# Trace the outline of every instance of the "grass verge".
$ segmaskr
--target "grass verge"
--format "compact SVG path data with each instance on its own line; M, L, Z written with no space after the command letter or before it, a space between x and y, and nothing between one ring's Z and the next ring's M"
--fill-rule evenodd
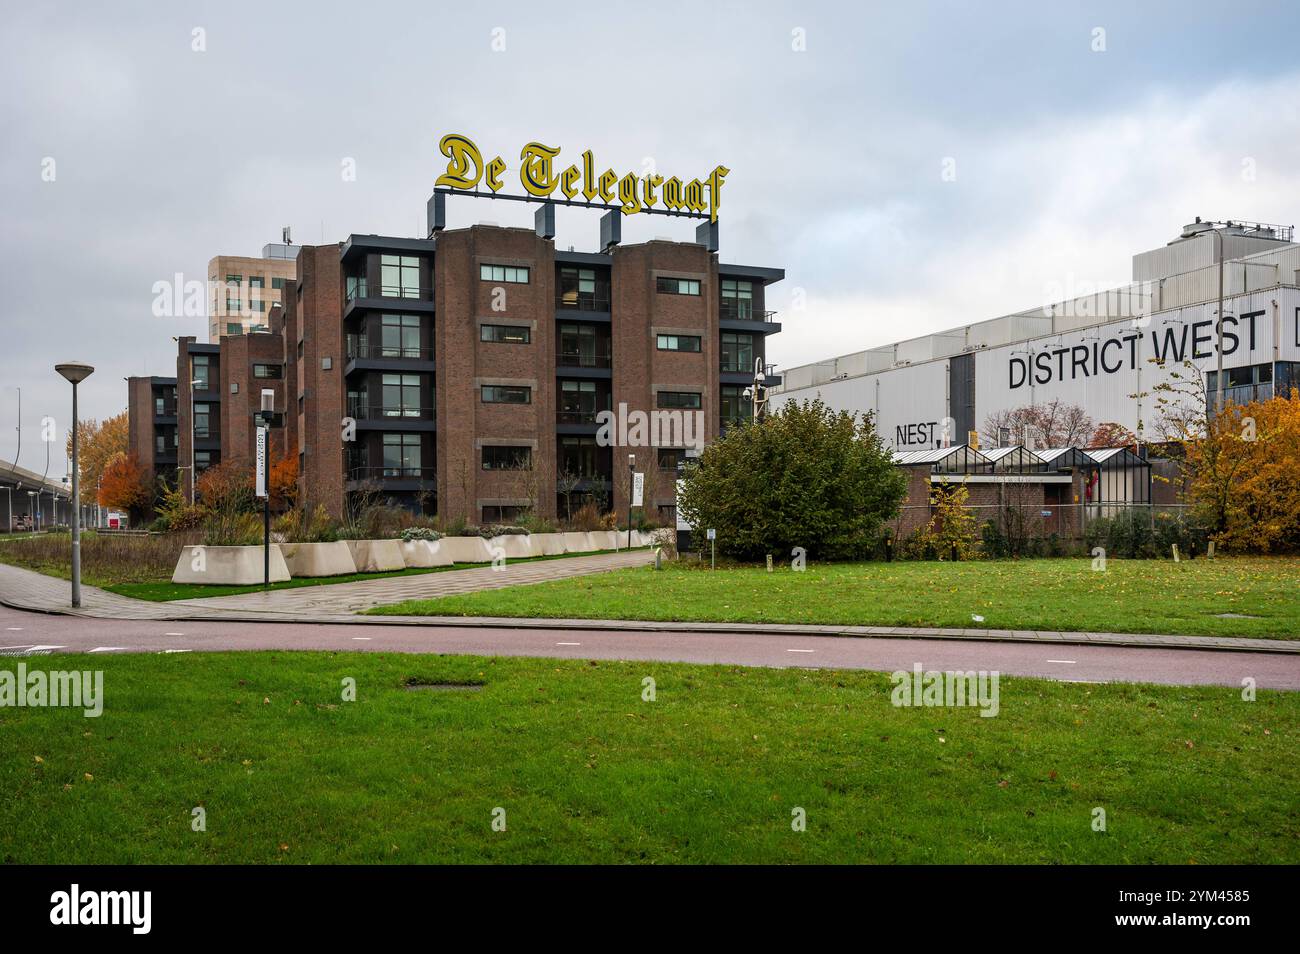
M1067 684L1028 679L1002 679L999 716L982 719L975 708L895 708L886 674L663 664L357 653L223 653L25 658L26 667L104 669L103 716L88 720L77 709L0 708L0 856L4 863L676 862L1135 863L1295 863L1300 861L1299 754L1300 693L1262 692L1250 703L1236 689ZM408 691L409 681L483 687L477 692ZM356 679L356 702L340 699L346 678ZM792 830L793 810L806 811L807 831ZM656 679L655 701L642 701L646 676ZM194 808L204 809L206 831L193 831ZM1105 809L1106 831L1092 830L1096 808ZM506 831L491 828L497 808L505 809ZM0 658L0 669L15 669L20 660Z
M677 563L660 570L637 568L560 581L425 600L414 600L370 610L376 614L618 619L702 622L741 622L1175 634L1300 639L1300 559L1276 557L1184 561L1108 561L1104 572L1093 571L1091 560L1064 558L1020 561L912 562L810 565L803 573L783 567L770 574L763 568L729 567L710 572L706 564Z

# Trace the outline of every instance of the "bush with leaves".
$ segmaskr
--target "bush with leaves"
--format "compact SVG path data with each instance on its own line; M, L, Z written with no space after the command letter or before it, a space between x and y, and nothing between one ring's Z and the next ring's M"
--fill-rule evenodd
M872 416L833 411L817 399L787 404L761 421L737 424L705 449L698 461L685 468L678 497L679 511L701 540L707 527L716 529L718 552L741 559L759 560L769 553L788 554L795 547L803 547L811 558L846 559L868 555L876 545L884 522L897 514L907 483L874 431Z
M399 535L400 539L404 542L425 541L437 541L442 538L442 534L432 528L423 526L412 526L403 529Z
M903 546L903 556L914 559L968 560L979 556L981 530L975 517L966 506L970 492L964 485L950 486L944 484L932 488L933 508L929 521L906 539Z

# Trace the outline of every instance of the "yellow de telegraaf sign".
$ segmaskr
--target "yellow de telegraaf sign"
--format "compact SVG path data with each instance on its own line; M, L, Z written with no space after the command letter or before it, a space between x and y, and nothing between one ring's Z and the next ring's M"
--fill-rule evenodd
M597 173L592 150L581 153L581 165L571 165L556 174L556 161L561 149L530 141L521 151L520 181L526 192L540 199L550 198L557 188L569 200L575 200L580 193L589 202L617 205L625 216L652 210L661 203L665 209L687 213L708 214L710 221L716 222L720 201L720 191L729 169L718 164L705 180L693 179L685 183L679 178L651 174L640 176L630 172L620 176L611 168ZM484 163L481 151L469 138L458 134L447 134L439 142L440 152L448 158L447 171L436 180L436 185L461 190L475 190L482 181L495 194L504 186L501 177L508 167L499 155Z

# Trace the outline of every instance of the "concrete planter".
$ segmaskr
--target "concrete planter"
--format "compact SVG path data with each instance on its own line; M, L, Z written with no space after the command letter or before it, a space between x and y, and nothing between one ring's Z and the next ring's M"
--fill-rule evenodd
M172 579L173 583L224 585L250 585L262 583L264 578L263 546L187 546L182 548ZM290 574L279 545L270 545L269 578L272 583L290 580Z
M321 577L354 574L357 570L351 551L344 541L314 543L286 543L279 546L290 574L294 577Z
M446 541L412 540L414 541L399 541L400 548L406 567L424 567L452 566L454 562L444 550L443 545Z
M398 540L349 540L344 541L351 553L357 572L380 572L406 569L406 565Z
M593 543L591 532L563 532L561 536L566 552L573 553L590 552L596 548Z
M442 550L455 564L466 563L491 563L492 555L488 548L487 543L483 538L476 536L471 537L449 536L439 541Z
M552 556L566 554L563 533L538 533L529 535L531 556Z
M606 531L595 531L591 534L594 550L618 550L625 549L628 537L626 531Z
M496 548L508 559L520 559L529 557L533 555L528 535L507 534L491 538L488 542L490 549Z

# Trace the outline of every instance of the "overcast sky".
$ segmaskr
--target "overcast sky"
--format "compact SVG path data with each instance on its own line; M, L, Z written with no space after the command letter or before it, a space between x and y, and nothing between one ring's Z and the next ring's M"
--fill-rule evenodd
M102 418L125 408L125 375L175 373L174 334L207 335L205 318L154 318L152 285L177 273L202 282L213 254L256 254L289 224L298 243L337 242L351 233L422 235L425 202L446 161L436 151L441 134L459 131L512 163L506 189L518 193L518 149L531 139L562 147L561 161L593 148L599 168L639 172L650 157L661 174L704 177L718 162L729 167L721 214L722 261L784 267L788 278L768 294L786 329L770 342L769 358L786 367L1039 305L1059 290L1127 282L1132 252L1163 244L1195 217L1300 222L1300 15L1290 3L1115 3L722 3L480 4L358 2L8 4L0 82L3 333L0 348L0 458L13 459L21 386L24 466L42 471L41 416L69 417L69 388L52 371L57 360L86 359L98 369L83 387L82 414ZM532 205L462 199L448 204L452 228L478 221L531 226ZM556 244L588 251L597 244L598 212L563 210ZM631 217L623 240L693 237L689 220ZM355 161L355 182L341 175L345 159Z

